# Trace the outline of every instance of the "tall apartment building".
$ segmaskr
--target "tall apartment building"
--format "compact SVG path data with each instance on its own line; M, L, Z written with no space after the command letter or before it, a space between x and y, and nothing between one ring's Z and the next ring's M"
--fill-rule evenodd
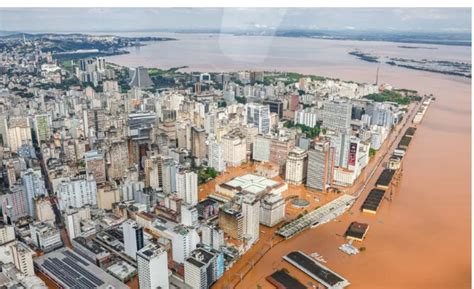
M13 117L9 119L5 119L6 136L7 136L5 141L12 152L16 152L21 145L25 143L30 144L32 143L32 139L30 123L27 117Z
M222 172L226 169L226 165L224 159L224 148L222 143L216 141L216 140L212 140L209 142L208 149L208 156L209 166L213 168L218 172Z
M223 150L224 154L224 161L228 167L235 167L239 166L246 161L247 157L246 139L244 135L239 131L232 131L222 137Z
M144 245L143 228L139 226L135 221L130 219L122 223L123 234L124 240L124 251L126 254L136 260L137 251L141 250Z
M323 107L322 120L322 127L331 130L339 132L340 131L345 131L350 128L350 124L352 113L352 104L349 102L326 102Z
M170 158L164 158L161 165L162 167L162 183L161 185L164 193L169 194L175 192L176 192L176 188L177 170L178 170L177 165L174 159Z
M192 143L191 150L192 156L196 158L196 163L199 165L206 156L207 151L206 140L206 133L204 129L193 126L191 130L191 135Z
M14 227L10 225L6 225L4 222L0 221L0 245L2 245L11 241L15 240L15 236Z
M142 289L151 289L158 288L167 289L169 288L168 265L168 259L166 250L158 245L154 244L149 244L137 252L137 267L138 271L139 287Z
M23 174L22 179L22 183L24 188L26 192L28 208L28 214L33 217L37 216L35 210L36 209L35 204L35 199L38 197L43 196L47 194L44 181L42 177L41 172L36 172L32 169L28 169L26 173Z
M121 178L126 170L129 166L129 156L128 147L126 142L122 140L113 141L110 145L106 154L107 162L107 173L109 180Z
M181 170L177 173L176 180L176 190L178 197L184 200L184 202L193 206L197 204L198 198L198 181L197 175L195 172L187 170Z
M307 154L306 150L302 149L296 146L293 150L288 153L286 165L285 178L286 182L297 185L302 184L306 181L307 165L307 158L308 154Z
M26 193L23 186L17 185L13 185L8 191L4 193L0 193L0 200L2 207L3 218L6 223L9 224L16 221L21 217L28 215L28 205Z
M243 214L239 211L232 209L223 209L225 208L219 210L218 220L219 226L226 234L233 238L238 240L242 240L244 233L243 229L244 225L244 219Z
M220 250L222 246L224 246L225 245L224 240L224 232L217 226L205 224L201 227L202 229L202 243L206 245L211 247L216 250Z
M266 134L270 133L271 128L270 125L270 109L268 105L264 105L253 103L247 103L245 106L246 123L255 125L259 129L259 133Z
M85 158L86 168L94 177L97 184L100 184L105 182L106 181L106 177L105 162L104 155L100 152L93 150L94 151L89 151L84 154Z
M248 239L248 244L252 244L256 242L259 238L260 208L260 201L252 195L247 195L243 197L242 206L242 214L244 218L243 221L243 227L244 237Z
M52 120L51 115L47 114L37 114L34 119L35 129L37 139L39 143L49 140L52 134Z
M332 166L332 162L330 144L328 141L321 141L316 143L314 149L310 149L308 152L308 165L307 180L306 185L311 188L316 189L321 191L325 191L327 187L331 184Z
M275 226L283 220L285 216L285 199L282 198L281 194L269 194L261 200L260 205L260 223L266 226L271 227Z
M67 180L63 180L57 187L57 195L60 209L64 210L70 207L75 208L79 208L85 205L97 205L97 187L96 182L93 175L80 174Z
M206 289L210 288L213 283L220 277L218 273L219 269L218 267L223 265L219 263L217 254L215 254L202 248L197 248L199 249L194 250L189 258L187 258L184 264L185 283L193 288L198 289Z
M294 122L296 124L302 124L310 127L314 127L317 125L318 117L317 113L313 112L308 109L300 110L295 111Z
M26 276L35 276L33 261L33 256L36 255L34 251L30 249L27 245L21 242L16 242L14 245L10 246L10 251L15 267L22 273Z
M270 159L270 152L272 140L269 136L259 135L258 134L255 138L253 146L253 160L254 160L262 162L268 162Z

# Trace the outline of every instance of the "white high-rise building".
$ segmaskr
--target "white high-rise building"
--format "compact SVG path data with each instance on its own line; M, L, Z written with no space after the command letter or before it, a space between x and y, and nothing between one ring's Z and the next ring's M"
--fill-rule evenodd
M205 225L201 226L202 230L202 243L206 245L211 247L216 250L220 250L222 246L224 246L225 245L224 240L224 232L219 227L211 225Z
M154 244L149 244L136 253L137 257L139 285L140 289L157 289L155 288L168 289L169 287L168 263L167 252L163 248L158 245Z
M222 137L222 142L224 150L224 161L228 167L236 167L241 165L247 158L247 148L245 135L237 131L232 132L227 134Z
M177 194L184 202L193 206L197 204L198 200L198 181L197 174L194 172L186 170L181 170L183 171L178 172L176 179L176 190Z
M26 192L28 208L28 212L30 216L35 217L36 213L35 212L35 203L34 198L46 195L46 190L43 178L40 171L36 172L32 169L27 169L29 170L23 174L22 178L22 182Z
M172 250L173 260L178 263L184 263L185 259L189 257L192 251L196 248L198 243L200 243L200 239L198 234L196 230L192 228L181 225L174 228L170 233L172 242Z
M123 234L124 240L124 250L126 254L136 260L137 252L141 249L144 247L143 229L134 221L130 219L122 223Z
M16 242L16 244L10 246L10 252L12 256L13 262L18 270L26 276L35 276L34 269L33 260L33 256L36 256L35 252L28 247L28 246L21 242Z
M31 129L30 124L28 118L24 117L14 117L16 118L11 118L7 121L5 118L5 124L7 136L5 140L12 152L16 152L21 145L25 143L32 144L32 140Z
M96 183L94 178L91 174L89 175L80 175L70 179L67 181L63 181L58 185L57 189L57 193L59 204L60 209L64 210L70 207L75 208L79 208L85 205L97 205L97 188Z
M184 282L190 286L194 289L208 289L217 279L218 274L217 273L218 266L217 265L217 256L209 251L208 251L201 248L194 250L189 258L187 258L184 264L184 271L185 275Z
M224 149L222 143L220 143L213 139L214 140L211 140L208 146L208 148L209 166L213 168L218 172L222 172L226 169L226 165L224 159Z
M0 245L2 245L11 241L15 240L15 236L14 227L10 225L6 225L6 224L0 221Z
M331 102L333 101L324 103L322 118L322 127L331 130L340 132L341 131L346 131L350 128L350 124L352 113L352 104L348 102Z
M285 179L288 183L298 185L304 183L306 179L307 165L307 151L298 147L296 147L291 151L289 152L286 164Z
M242 214L244 218L244 237L249 238L249 244L255 243L259 238L259 231L260 233L259 227L260 219L259 221L260 213L260 201L252 195L247 195L243 197L242 208Z
M271 227L275 226L283 220L285 216L285 199L282 198L281 194L270 194L261 200L260 205L260 223L266 226Z
M259 129L259 133L266 134L270 133L270 109L268 105L264 105L253 103L249 103L245 105L245 110L246 120L248 124L254 124Z
M317 124L318 119L318 115L314 112L310 111L307 109L305 110L299 110L295 111L294 123L297 124L302 124L311 127L315 127Z

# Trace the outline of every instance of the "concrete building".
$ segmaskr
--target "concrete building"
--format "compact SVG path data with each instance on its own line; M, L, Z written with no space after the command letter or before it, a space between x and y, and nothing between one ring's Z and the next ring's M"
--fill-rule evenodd
M288 156L286 164L285 177L286 182L297 185L302 184L306 181L307 165L307 157L308 155L306 150L297 147L288 153Z
M221 172L225 171L226 167L226 164L224 158L224 149L223 144L216 141L216 140L212 140L209 142L208 149L208 155L209 167L213 167L216 171Z
M20 218L28 215L28 205L26 193L23 186L19 185L13 185L8 191L4 193L0 193L0 199L2 207L3 219L7 224L11 224Z
M39 221L43 222L50 221L54 221L55 219L55 214L54 214L50 200L46 198L39 198L35 201L36 209L36 214L35 218Z
M33 256L36 256L36 253L32 250L25 244L21 242L16 242L16 244L10 246L10 250L15 267L23 274L26 276L35 276L33 260Z
M202 248L197 248L199 249L194 250L189 258L187 258L185 264L184 262L185 283L195 289L206 289L210 288L213 283L220 277L218 273L220 271L218 267L222 266L219 261L217 254L215 254Z
M315 144L315 148L308 151L308 168L306 185L310 188L316 189L321 191L325 191L327 187L331 184L332 174L332 162L330 144L328 141L320 141Z
M220 250L222 246L226 245L225 244L224 239L224 231L219 228L220 227L213 225L205 224L201 227L202 231L202 242L203 244L211 247L216 250Z
M253 146L253 160L259 161L262 162L266 162L270 161L270 152L272 143L272 139L268 136L258 135L255 138Z
M105 162L104 155L100 152L95 150L93 151L89 151L84 154L85 158L86 168L94 177L97 184L100 184L105 182L106 181L106 177Z
M134 221L130 219L122 223L123 234L124 238L124 252L129 256L134 259L136 259L137 251L141 250L144 245L143 228L138 226L138 224Z
M107 175L109 180L121 178L126 170L129 166L129 156L128 147L126 142L122 140L118 141L113 141L110 145L106 154L107 162Z
M268 105L264 105L253 103L246 103L245 108L246 124L252 124L259 128L259 134L269 134L271 129L270 124L270 109Z
M68 181L63 180L57 187L57 192L59 207L62 211L70 207L75 208L79 208L85 205L97 205L97 188L95 180L92 175L81 174L69 179Z
M247 160L247 156L246 139L244 135L238 131L232 131L222 137L223 150L224 154L224 161L228 167L237 167Z
M242 205L243 225L244 238L246 238L248 243L246 244L253 244L258 241L260 232L259 228L260 218L259 220L260 214L260 201L253 195L247 195L243 197Z
M261 200L260 205L260 223L268 227L272 227L284 220L285 216L285 200L279 195L270 194Z
M44 252L49 252L63 246L59 230L52 223L42 222L37 222L30 224L30 232L33 245Z
M153 86L153 83L148 74L148 70L145 68L140 66L132 70L131 71L130 76L131 74L131 79L128 86L132 87L145 88L149 88Z
M184 200L184 202L188 204L193 206L197 204L198 198L198 184L197 175L195 172L187 170L181 170L177 173L176 180L176 192L179 197Z
M302 124L311 127L315 127L317 124L318 119L319 121L318 114L308 109L300 110L295 111L294 122L296 124Z
M244 228L244 218L241 212L233 209L219 209L218 221L219 227L228 235L233 238L237 240L242 240L244 235L243 226Z
M26 192L28 208L28 214L33 217L36 216L35 207L35 199L39 197L44 196L47 194L44 181L40 171L35 172L33 169L28 169L27 172L22 175L22 180L23 186Z
M35 129L37 139L39 143L49 140L52 134L52 120L51 115L47 114L37 114L34 119Z
M20 148L22 144L26 143L27 144L32 144L32 139L30 123L27 117L13 117L7 120L5 119L6 136L8 136L4 140L12 152L16 152Z
M15 236L14 227L10 225L6 225L5 223L0 221L0 246L11 241L15 240Z
M165 289L169 289L168 259L166 250L158 245L154 244L149 244L137 252L138 275L139 279L139 287L145 289L160 288Z
M192 156L196 158L196 164L199 165L203 162L201 161L206 158L207 151L206 140L206 133L204 129L199 127L193 126L191 130L191 135L192 143L191 150Z
M324 103L323 109L322 120L322 127L329 130L338 131L345 131L350 128L350 124L352 113L352 104L349 102L338 102L332 101Z

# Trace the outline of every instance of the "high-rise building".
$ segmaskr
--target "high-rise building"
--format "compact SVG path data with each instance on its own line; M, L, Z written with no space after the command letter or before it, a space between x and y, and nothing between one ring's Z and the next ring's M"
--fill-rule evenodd
M266 226L271 227L275 226L283 220L285 216L285 199L282 198L281 194L269 194L262 199L260 203L260 223Z
M243 197L242 206L242 214L244 218L243 223L244 238L248 239L248 244L252 244L256 242L259 238L259 231L260 233L259 227L260 219L259 221L260 213L260 201L253 195L247 195Z
M58 185L57 190L57 195L60 209L64 210L70 207L75 208L79 208L85 205L97 205L97 187L96 182L93 175L81 174L69 179L68 181L64 180Z
M2 207L3 219L7 224L11 224L20 218L28 215L28 205L26 193L23 186L15 185L10 188L8 192L0 194L0 199Z
M349 102L326 102L323 107L322 122L322 127L331 130L339 132L342 131L346 131L350 128L350 124L352 112L352 104Z
M211 247L216 250L220 250L222 246L224 246L225 245L224 240L224 232L218 226L205 224L201 227L202 231L202 243L206 245Z
M14 245L10 246L10 252L15 266L20 272L26 276L35 276L33 261L33 256L36 256L35 252L28 247L28 246L21 242L16 242Z
M51 115L47 114L37 114L39 115L35 115L35 125L36 137L39 143L46 141L51 137L52 133L52 122Z
M113 141L108 148L107 155L106 153L107 159L107 175L109 180L116 179L123 177L124 172L129 166L129 155L127 143L122 140L117 141Z
M197 204L198 198L198 188L197 173L187 170L181 170L177 173L176 180L176 190L178 197L184 200L184 202L188 204L193 206Z
M194 250L189 258L187 258L184 264L185 282L187 284L192 288L201 289L205 289L210 288L213 283L218 279L218 266L219 266L216 254L213 253L202 248L197 248L199 249Z
M327 141L320 141L315 144L315 148L308 151L308 168L306 185L311 188L316 189L324 192L331 183L332 167L332 163L330 143Z
M191 150L192 156L196 158L196 161L197 165L200 165L203 159L206 158L207 149L206 144L206 133L204 129L193 126L191 130L191 134L192 144Z
M226 234L233 238L238 240L242 240L244 233L243 229L244 225L244 219L243 214L239 211L232 209L224 208L219 210L218 220L219 226Z
M252 124L256 126L261 134L266 134L270 133L270 110L268 105L264 105L253 103L249 103L245 105L245 110L246 120L248 124Z
M24 173L22 177L22 181L24 188L26 192L28 208L28 214L33 217L37 216L36 215L35 209L35 199L38 197L43 196L47 194L44 181L40 171L36 172L32 169L28 169L26 173Z
M224 159L224 148L222 144L213 139L214 140L211 140L208 146L208 155L209 167L215 168L214 169L219 172L223 172L226 168L226 165Z
M135 260L137 256L137 252L143 248L144 244L143 232L143 228L138 226L136 222L132 220L128 220L122 223L124 243L124 252Z
M168 261L167 253L163 248L158 245L154 244L149 244L137 252L137 267L138 271L139 287L143 289L149 289L156 288L167 289L169 288Z
M85 153L85 158L86 168L94 177L97 184L105 183L106 179L105 162L104 156L101 152L94 150L93 151L89 151Z
M259 161L262 162L268 162L270 159L270 152L272 140L269 136L259 135L258 134L255 138L253 146L253 160Z
M267 100L263 102L264 104L269 106L269 109L271 113L275 113L277 114L279 119L281 119L283 116L283 102L279 100Z
M12 152L16 152L20 148L22 144L26 143L27 144L32 144L32 138L30 125L29 121L27 117L13 117L8 120L8 122L5 118L6 136L7 134L6 142L10 148Z
M169 194L176 192L177 167L177 165L174 159L170 158L164 158L162 161L162 188L164 193Z
M285 179L288 183L297 185L302 184L306 181L307 163L307 154L306 150L297 147L288 153L288 156L286 164Z
M294 122L296 124L302 124L310 127L314 127L317 125L318 117L317 113L311 111L307 109L303 110L299 110L295 111Z
M246 137L239 131L232 131L222 137L222 141L224 154L224 161L228 167L236 167L241 165L247 158Z
M11 241L15 240L15 235L14 228L12 225L8 225L1 221L0 222L0 246Z

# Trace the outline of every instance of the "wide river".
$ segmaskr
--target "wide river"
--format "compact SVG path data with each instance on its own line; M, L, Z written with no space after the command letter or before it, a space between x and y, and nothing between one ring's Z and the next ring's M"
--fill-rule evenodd
M281 257L291 251L297 249L308 253L317 252L325 257L328 266L352 282L351 288L471 288L471 79L412 70L380 64L379 83L388 83L398 88L416 89L423 94L434 94L436 100L430 107L411 144L404 162L403 176L392 202L384 201L377 215L362 214L358 211L360 200L351 212L340 218L340 222L332 222L310 230L279 244L269 251L239 285L238 288L255 288L258 283L264 288L270 288L265 278L277 268L286 267L295 275L307 282L306 277L286 263L281 261ZM188 66L187 71L234 71L248 69L290 71L331 77L362 82L373 83L378 65L359 60L346 53L356 48L377 55L421 59L451 60L471 63L471 47L464 47L410 44L410 46L428 47L436 49L412 49L400 48L400 43L322 40L298 38L191 34L158 34L178 38L178 41L158 42L130 50L131 54L109 57L109 61L122 65L166 68L182 66ZM366 222L371 225L367 237L360 246L366 247L366 251L356 256L348 256L337 249L344 241L341 236L352 221Z

